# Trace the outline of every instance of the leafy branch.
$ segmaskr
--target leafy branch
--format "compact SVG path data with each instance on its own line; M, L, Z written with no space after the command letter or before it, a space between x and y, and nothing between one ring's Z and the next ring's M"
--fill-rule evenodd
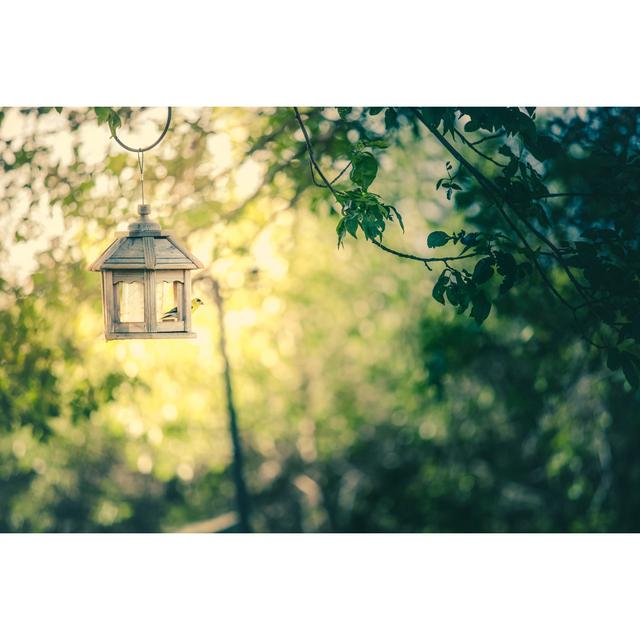
M356 239L358 228L362 230L367 239L384 251L398 257L420 262L426 265L437 262L445 264L449 261L470 258L477 254L470 254L445 257L436 257L420 256L396 250L384 245L381 238L385 228L385 221L397 220L404 231L404 225L401 214L393 205L383 203L378 195L367 191L377 174L378 162L369 151L357 150L345 168L344 168L331 180L325 175L316 158L309 133L298 108L294 107L294 113L304 139L309 160L311 174L314 185L329 189L340 207L341 217L337 227L339 247L342 243L347 232ZM352 170L349 178L356 184L356 189L340 190L333 186L344 174L350 166ZM367 147L373 142L373 146L380 146L382 141L365 141L362 146ZM316 180L316 175L320 178L321 183Z

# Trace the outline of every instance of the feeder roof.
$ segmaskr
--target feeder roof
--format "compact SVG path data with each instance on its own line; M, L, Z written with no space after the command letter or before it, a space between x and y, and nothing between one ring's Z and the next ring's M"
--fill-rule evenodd
M193 269L202 268L203 264L168 233L159 231L156 235L127 235L116 240L90 265L89 269L93 271L124 269L146 269L150 270L167 269Z

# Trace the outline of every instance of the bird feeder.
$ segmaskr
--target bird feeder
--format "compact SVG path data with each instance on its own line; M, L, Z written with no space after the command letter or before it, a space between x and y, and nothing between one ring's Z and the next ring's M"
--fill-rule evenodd
M175 338L192 338L197 336L191 330L191 270L202 268L203 264L167 232L162 231L159 224L147 220L150 210L149 205L139 205L140 221L129 224L129 231L113 242L88 269L102 272L103 305L106 339ZM169 319L163 318L172 309L176 309Z
M128 232L121 234L88 268L102 273L102 296L106 339L195 338L196 334L191 331L191 271L203 267L202 263L184 247L168 232L162 231L159 224L149 220L150 206L144 203L144 190L143 203L137 208L141 219L130 224ZM169 116L164 132L158 141L145 149L131 149L116 139L125 149L137 151L142 177L143 173L142 153L158 143L167 131L171 113L169 109Z

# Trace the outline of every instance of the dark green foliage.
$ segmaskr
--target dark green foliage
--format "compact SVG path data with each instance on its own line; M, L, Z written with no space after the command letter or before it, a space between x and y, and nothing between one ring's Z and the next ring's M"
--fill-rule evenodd
M5 300L12 300L12 304L0 311L0 433L27 428L37 439L45 439L52 435L51 421L67 412L72 423L79 424L90 418L93 412L103 405L113 401L115 392L126 378L122 373L108 372L95 380L83 379L65 393L62 388L64 373L54 373L55 367L67 361L73 362L79 355L71 341L52 327L41 310L37 299L22 295L19 289L7 289L0 280L0 292Z
M369 152L362 152L354 155L352 159L352 169L350 175L351 180L360 186L365 190L369 187L374 180L378 170L378 163L374 156Z
M465 268L456 270L445 295L441 285L436 289L436 299L443 298L464 312L474 294L473 287L488 283L495 270L501 278L499 286L487 288L480 299L490 301L507 294L532 277L541 279L546 294L572 312L570 321L587 343L605 348L618 341L632 341L628 348L638 356L634 319L640 316L640 282L638 275L637 222L632 213L640 199L637 186L640 182L637 142L638 114L635 110L603 109L586 111L583 116L571 118L541 118L536 108L488 108L444 107L419 109L380 107L344 112L352 134L357 122L363 128L342 153L352 160L350 179L357 189L326 189L325 196L335 198L345 218L337 227L339 246L347 233L357 238L357 229L363 229L365 239L381 243L393 207L379 196L366 192L379 172L379 160L369 149L385 149L394 138L396 126L407 125L415 136L433 134L451 159L445 161L446 176L436 179L435 189L444 191L447 202L456 197L456 205L463 209L477 208L469 221L475 228L472 233L436 231L427 236L427 248L439 248L450 242L463 246L457 258L465 256ZM375 138L367 128L368 120L385 112L386 139ZM482 301L473 317L482 319L486 306ZM429 258L430 263L450 261L450 257ZM633 363L625 367L633 381ZM316 128L312 118L308 119L309 128ZM404 256L419 261L420 256Z
M441 247L447 244L451 238L451 236L445 232L441 231L435 231L431 232L427 238L427 246L431 248Z
M2 293L13 298L13 305L0 311L0 432L19 428L24 425L29 426L38 438L47 437L51 432L49 421L60 414L61 409L59 380L52 372L52 366L63 354L63 350L47 338L50 330L36 309L33 299L22 297L19 292L3 289ZM80 394L78 403L84 398Z
M445 303L444 296L447 286L449 282L449 277L447 272L443 271L440 275L433 289L432 294L433 298L439 302L444 305Z
M359 227L363 231L365 238L369 240L377 238L381 239L387 223L397 220L402 229L404 229L401 215L393 206L384 204L378 195L362 189L356 189L345 192L338 192L336 198L343 208L343 214L337 226L338 240L338 245L342 245L346 232L356 238Z
M471 317L475 320L478 325L480 325L485 321L489 314L491 309L491 305L486 296L482 291L475 291L472 297L472 304Z
M494 271L493 267L494 263L494 258L491 255L478 261L474 269L473 276L473 281L476 285L480 285L490 280L493 275Z
M112 136L115 136L117 129L122 125L122 120L117 110L109 107L95 107L94 110L98 119L98 123L101 124L106 122L108 125Z

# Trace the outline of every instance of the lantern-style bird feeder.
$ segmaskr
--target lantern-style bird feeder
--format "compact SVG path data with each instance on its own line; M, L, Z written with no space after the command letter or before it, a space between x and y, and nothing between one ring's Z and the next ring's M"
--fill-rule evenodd
M103 307L106 339L195 338L196 334L191 331L191 270L203 267L202 263L167 232L162 231L159 224L148 219L150 212L150 205L140 204L138 210L141 219L130 224L128 232L123 234L111 244L88 269L102 272ZM143 172L142 153L158 143L168 128L171 113L170 109L166 128L159 140L148 148L137 150L142 176ZM123 144L115 137L117 141L128 150L133 150Z
M168 233L161 230L159 224L145 221L150 212L148 205L139 205L141 221L129 224L129 232L114 241L90 267L90 271L102 271L103 303L106 339L171 338L192 338L197 335L191 331L191 270L201 268L203 264Z

